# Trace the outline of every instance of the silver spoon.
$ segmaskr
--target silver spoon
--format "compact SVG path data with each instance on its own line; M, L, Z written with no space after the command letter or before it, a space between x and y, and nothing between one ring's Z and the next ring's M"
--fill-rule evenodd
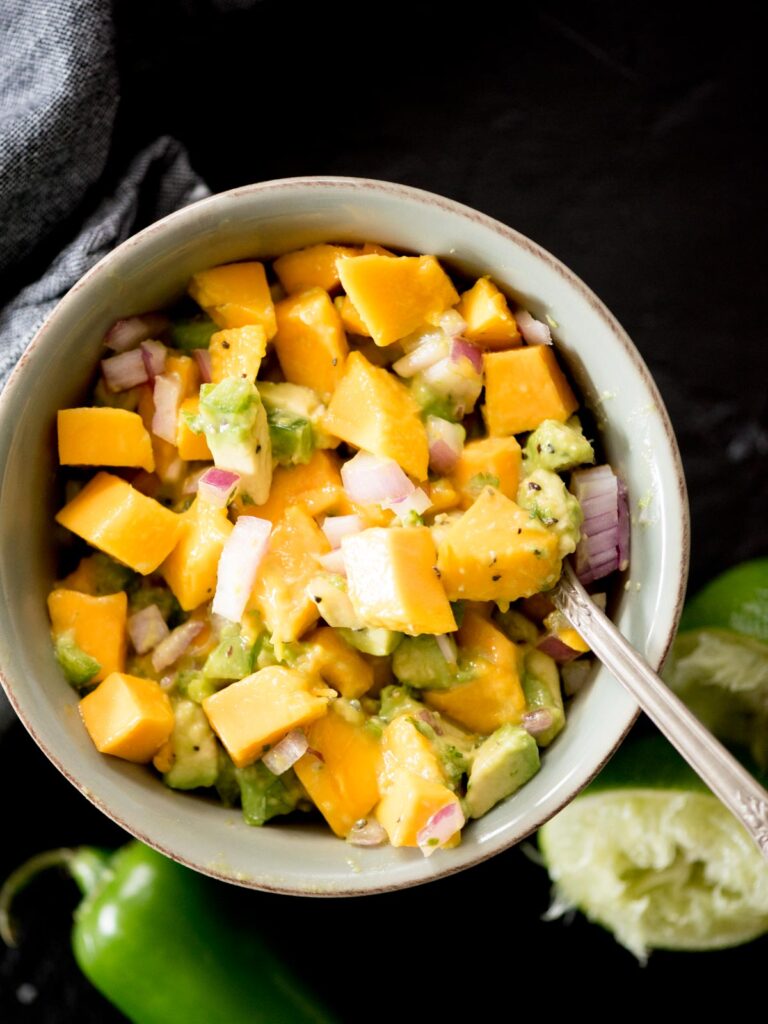
M768 859L768 793L753 777L699 721L666 685L591 599L577 578L570 564L566 561L560 582L549 595L555 605L584 639L596 656L629 692L648 716L691 766L711 790L746 828L764 856Z

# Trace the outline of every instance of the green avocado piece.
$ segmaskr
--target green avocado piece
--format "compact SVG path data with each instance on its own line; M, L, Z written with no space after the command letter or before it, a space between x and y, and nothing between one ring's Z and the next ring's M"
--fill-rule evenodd
M347 589L346 578L340 575L331 573L318 573L309 583L306 591L316 605L320 615L329 626L354 630L362 629L362 624L354 610Z
M556 662L551 657L540 651L533 649L525 654L522 684L528 711L547 709L552 716L552 726L535 737L539 746L548 746L565 726L565 714L562 696L559 670Z
M78 688L88 685L96 674L101 670L101 664L85 652L75 643L73 631L68 631L55 637L54 642L55 655L68 681L73 687Z
M434 636L424 634L414 637L405 636L393 654L392 665L393 672L400 682L419 689L447 689L470 680L473 676L473 670L463 665L460 651L457 663L453 664L447 661L440 649Z
M212 334L221 329L207 316L199 316L197 317L181 319L172 324L170 328L170 340L173 346L184 351L190 351L196 349L205 349L209 347Z
M416 715L427 710L425 705L418 699L410 688L406 686L391 684L382 689L380 695L380 703L379 718L387 724L400 714L406 713Z
M174 595L167 587L153 585L145 580L140 580L136 586L130 588L128 593L129 605L129 616L153 604L157 606L166 622L172 627L182 622L182 610Z
M93 581L96 596L111 595L127 589L138 576L134 571L119 563L103 552L97 552L88 559L94 570Z
M235 769L240 791L244 819L248 825L261 826L273 817L289 813L295 809L302 796L302 789L292 769L279 776L274 775L260 760L246 767Z
M175 684L178 693L199 705L209 696L217 692L220 687L210 678L206 677L201 671L187 669L179 672L176 677Z
M307 420L312 427L313 448L329 448L338 444L338 440L324 430L322 426L322 418L326 409L317 392L308 387L287 382L276 383L259 381L257 385L262 400L268 415L279 413L295 420Z
M464 406L449 396L440 395L425 382L421 373L417 373L411 380L410 388L412 396L421 409L422 417L435 416L453 422L460 422L464 415Z
M203 709L191 699L175 698L173 702L174 726L171 738L174 761L170 770L163 775L163 781L171 788L185 790L215 785L218 775L218 750L216 740Z
M464 804L468 817L479 818L501 800L516 791L539 770L540 762L536 741L520 726L506 723L489 736L475 753L469 776Z
M394 652L403 638L402 633L384 628L367 627L360 629L338 628L338 632L346 642L356 649L366 654L378 656L388 656Z
M535 624L523 614L514 609L510 608L503 612L498 612L494 617L497 624L508 638L515 643L526 643L534 645L538 642L540 634Z
M222 630L220 642L209 655L203 668L203 675L208 678L227 680L240 680L247 676L253 671L254 653L254 648L241 633L238 626L232 628L226 628Z
M524 466L527 473L537 469L543 469L555 472L561 472L572 469L580 465L594 463L595 455L591 443L584 437L579 419L574 416L565 423L550 419L544 421L529 436L524 449Z
M308 463L315 449L312 425L309 420L280 410L271 410L266 413L272 449L272 457L278 464L286 466Z
M579 540L583 514L577 499L568 491L562 479L555 473L545 469L536 469L521 480L517 494L517 503L557 535L559 544L559 553L561 558L574 551Z

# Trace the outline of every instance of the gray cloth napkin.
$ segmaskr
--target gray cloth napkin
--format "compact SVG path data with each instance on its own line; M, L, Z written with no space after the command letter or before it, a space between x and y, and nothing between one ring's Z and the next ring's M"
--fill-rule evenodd
M104 179L119 96L118 78L115 64L110 0L0 0L0 288L13 281L17 292L0 311L0 387L40 325L66 291L107 252L147 224L208 194L207 188L191 168L183 147L170 137L161 137L135 157L118 180ZM0 699L0 733L13 718L3 695Z

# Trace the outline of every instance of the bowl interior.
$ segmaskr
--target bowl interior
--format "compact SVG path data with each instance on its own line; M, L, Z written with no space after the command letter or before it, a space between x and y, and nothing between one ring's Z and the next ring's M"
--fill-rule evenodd
M517 233L460 205L413 189L351 179L297 179L251 186L208 199L161 221L123 244L88 274L58 306L20 362L0 401L0 660L9 697L30 732L51 760L85 795L132 833L193 868L245 885L295 893L354 894L410 885L461 869L518 841L556 812L594 775L631 724L637 708L618 684L599 665L571 705L568 726L544 756L541 771L523 789L466 829L462 846L425 860L417 850L351 848L319 826L279 825L256 830L243 823L238 812L193 795L173 793L144 768L98 754L81 727L75 694L65 683L52 655L45 600L53 578L55 442L55 410L83 401L91 384L104 332L115 319L166 305L182 293L191 274L202 268L247 257L271 256L318 241L360 242L372 240L396 248L436 254L468 274L487 273L537 315L553 320L558 350L596 418L607 457L628 483L632 510L632 560L623 592L617 597L614 617L621 631L655 666L661 662L677 623L687 576L687 506L679 455L666 412L645 365L620 327L588 289L553 257Z

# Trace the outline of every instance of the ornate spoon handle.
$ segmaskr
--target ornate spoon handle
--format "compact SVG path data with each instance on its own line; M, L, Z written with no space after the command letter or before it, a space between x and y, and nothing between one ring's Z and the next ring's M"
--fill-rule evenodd
M566 562L560 583L551 593L552 601L582 636L597 657L630 693L644 711L714 793L751 834L764 856L768 859L768 793L694 716L592 601L576 577L571 566Z

